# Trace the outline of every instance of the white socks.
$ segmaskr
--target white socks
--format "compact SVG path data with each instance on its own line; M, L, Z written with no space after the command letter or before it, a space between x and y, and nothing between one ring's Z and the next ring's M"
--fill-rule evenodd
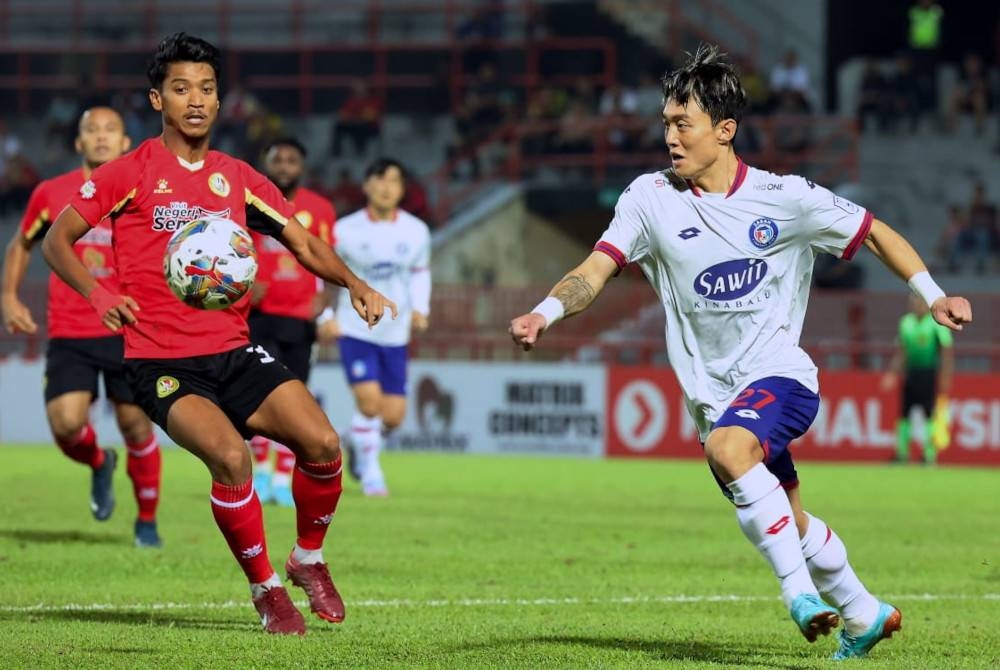
M846 547L838 536L822 520L808 514L809 523L806 533L801 540L801 547L811 577L823 598L840 610L848 633L858 635L868 630L878 617L879 601L867 591L848 562Z
M315 564L324 562L321 549L315 550L307 550L302 548L296 543L293 548L291 557L294 562L300 564Z
M795 597L804 593L817 593L804 558L793 513L786 494L777 478L761 463L727 486L733 495L738 522L744 534L770 564L781 585L783 599L789 609Z
M382 473L379 458L383 440L383 426L381 417L368 417L356 411L352 417L350 429L350 436L359 459L359 469L361 473L363 483L374 478L382 480Z
M256 599L263 595L266 590L277 587L283 588L283 583L276 573L273 572L270 578L263 582L259 583L250 583L250 589L253 600Z

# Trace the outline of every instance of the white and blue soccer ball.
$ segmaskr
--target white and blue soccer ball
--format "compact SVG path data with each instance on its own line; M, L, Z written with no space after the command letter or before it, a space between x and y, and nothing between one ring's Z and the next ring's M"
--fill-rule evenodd
M234 304L251 290L258 270L257 253L250 234L236 222L221 218L203 218L189 222L176 232L167 243L163 266L165 279L172 292L184 303L195 308L207 310L224 309Z

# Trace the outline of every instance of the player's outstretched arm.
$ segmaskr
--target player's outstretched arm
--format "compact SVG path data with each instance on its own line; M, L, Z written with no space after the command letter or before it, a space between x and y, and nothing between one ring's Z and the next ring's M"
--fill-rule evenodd
M21 332L32 335L37 331L37 326L33 319L29 308L20 301L18 292L28 267L33 243L18 230L12 237L6 248L2 276L0 283L0 304L4 326L9 334Z
M361 317L366 320L371 328L381 319L387 308L391 311L393 320L399 315L395 303L370 287L353 273L329 245L310 233L293 217L282 229L281 241L295 256L298 261L309 271L328 282L347 288L350 293L352 305Z
M558 320L579 313L588 307L603 289L608 279L616 274L619 269L613 259L601 252L593 252L584 262L561 279L552 289L545 300L529 313L512 319L509 331L515 343L528 352L533 348L544 331Z
M132 298L113 294L99 285L73 250L74 243L90 230L90 226L72 206L67 206L57 218L44 238L42 245L43 255L52 269L60 278L85 297L101 318L103 324L112 331L118 331L124 324L138 322L135 313L139 311L138 306Z
M922 297L928 305L935 320L953 330L962 330L964 324L972 321L972 310L969 301L961 297L948 297L932 279L923 261L911 245L900 235L881 220L874 219L864 245L881 260L892 271L907 282L913 291Z

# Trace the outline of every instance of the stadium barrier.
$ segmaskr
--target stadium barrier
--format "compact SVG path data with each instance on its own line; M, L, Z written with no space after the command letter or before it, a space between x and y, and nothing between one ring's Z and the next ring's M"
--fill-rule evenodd
M701 458L701 447L671 369L663 367L610 366L593 364L432 361L419 360L410 364L409 413L390 444L395 449L500 454L504 453L639 458ZM891 460L895 447L894 423L899 411L899 393L880 391L879 373L839 371L821 373L822 403L816 420L807 436L793 445L793 452L799 460L880 462ZM951 446L940 454L941 464L1000 465L1000 374L957 374L951 399ZM41 381L44 369L43 361L11 358L0 363L0 443L50 443L42 401ZM347 432L353 403L340 366L322 364L315 369L309 385L339 431ZM119 440L109 405L96 403L92 414L98 434L109 444ZM913 436L924 434L919 414L914 417Z

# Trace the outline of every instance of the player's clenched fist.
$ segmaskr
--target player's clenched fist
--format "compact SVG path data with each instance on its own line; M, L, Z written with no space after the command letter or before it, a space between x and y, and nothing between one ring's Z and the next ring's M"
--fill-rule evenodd
M942 297L937 299L931 307L931 312L935 321L953 330L963 330L963 324L972 322L972 310L970 302L966 299L961 297Z
M383 317L386 308L390 309L393 319L397 318L398 312L396 304L366 284L362 282L349 287L352 306L361 317L367 321L370 329Z
M512 337L513 341L525 351L529 351L533 348L544 331L547 324L546 318L540 314L533 312L514 318L511 322L509 330Z

